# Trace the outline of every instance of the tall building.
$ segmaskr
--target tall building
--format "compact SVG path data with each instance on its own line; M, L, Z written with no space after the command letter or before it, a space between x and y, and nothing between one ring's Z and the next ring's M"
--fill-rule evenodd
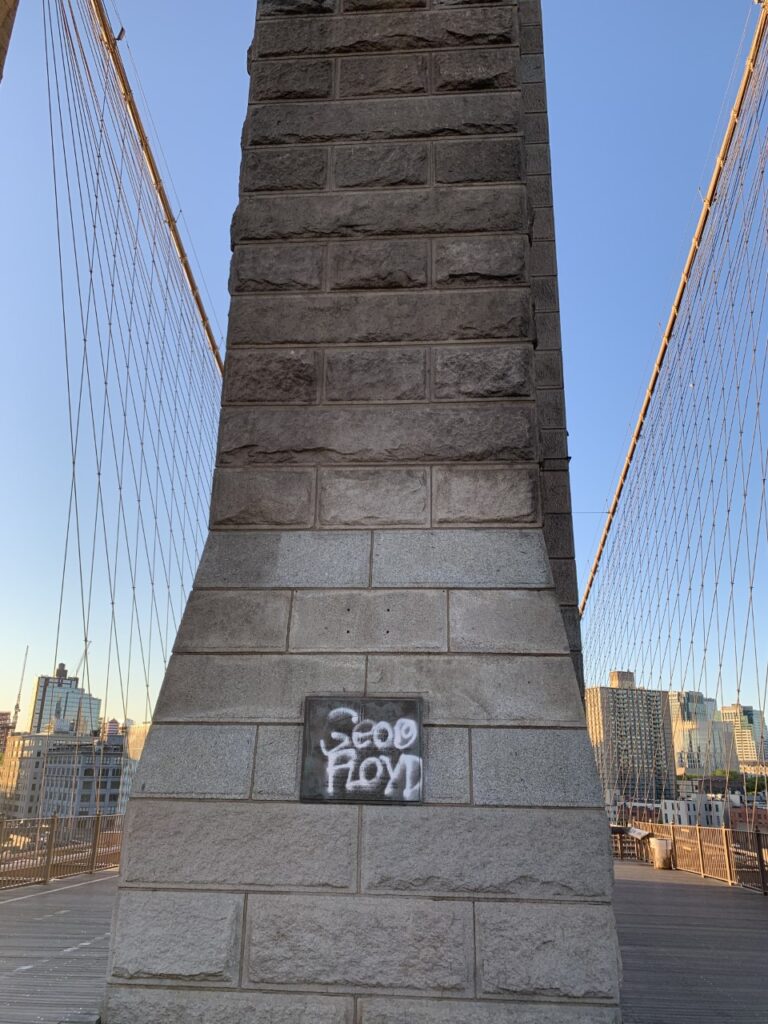
M717 718L716 702L697 691L674 691L669 693L669 703L676 771L678 776L689 775L707 776L719 771L734 771L739 769L735 751L733 727L731 723Z
M759 764L764 764L767 759L766 751L768 744L765 719L761 711L750 706L736 703L722 707L716 717L721 721L732 725L736 755L741 769L753 768Z
M12 730L11 712L0 712L0 757L2 757L7 744L7 739Z
M637 687L633 673L612 671L608 687L588 687L585 692L587 724L604 792L606 807L613 816L617 808L638 802L656 804L675 797L675 767L668 693Z
M98 812L111 815L124 813L138 761L127 755L125 733L113 735L105 739L79 738L68 743L56 744L49 749L45 774L41 787L40 817L48 817L53 815L74 816L94 815Z
M76 735L66 729L66 723L60 721L57 728L45 733L11 734L6 755L0 767L0 815L11 817L48 817L54 814L70 816L92 815L98 812L114 814L124 813L147 728L139 726L136 736L128 729L104 739L86 735Z
M79 686L79 678L68 676L66 666L61 662L57 668L55 676L42 676L38 677L29 733L42 733L56 721L64 721L68 723L72 732L80 735L91 734L100 727L101 699L92 696Z
M41 790L49 745L65 739L70 733L45 733L14 733L9 736L4 758L0 766L0 815L11 817L39 817Z

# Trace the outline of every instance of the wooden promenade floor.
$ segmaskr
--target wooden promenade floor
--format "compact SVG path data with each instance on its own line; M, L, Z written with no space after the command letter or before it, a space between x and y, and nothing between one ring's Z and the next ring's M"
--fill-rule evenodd
M768 1024L768 898L680 872L657 872L646 866L625 862L616 864L615 906L624 963L623 1011L625 1024ZM106 872L91 879L86 876L42 886L0 892L0 1024L58 1024L62 1021L92 1021L103 991L111 911L116 887L116 873Z
M647 865L625 862L615 863L616 886L614 902L624 969L622 1000L624 1024L768 1024L768 897L679 871L655 871Z

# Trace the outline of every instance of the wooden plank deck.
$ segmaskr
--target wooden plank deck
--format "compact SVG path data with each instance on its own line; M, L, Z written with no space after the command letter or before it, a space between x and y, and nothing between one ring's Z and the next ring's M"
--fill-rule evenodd
M680 872L658 872L645 865L624 862L616 864L615 906L624 963L623 1010L625 1024L765 1024L768 1020L768 898ZM92 878L85 876L46 885L4 891L0 897L0 1024L57 1024L65 1020L92 1020L103 993L111 913L116 889L116 872L105 872Z
M768 1024L768 897L680 871L655 871L649 865L615 861L616 886L614 903L624 968L622 999L624 1024Z
M85 875L41 885L5 890L0 894L0 1024L56 1024L67 1019L76 1020L79 1012L85 1022L98 1009L104 985L112 910L116 889L117 871L108 871L91 876Z

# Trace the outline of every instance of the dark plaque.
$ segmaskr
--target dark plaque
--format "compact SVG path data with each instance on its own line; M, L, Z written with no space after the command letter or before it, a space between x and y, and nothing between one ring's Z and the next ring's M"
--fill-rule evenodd
M420 698L394 699L352 699L341 697L306 697L301 788L301 799L311 801L398 803L422 802L422 702Z

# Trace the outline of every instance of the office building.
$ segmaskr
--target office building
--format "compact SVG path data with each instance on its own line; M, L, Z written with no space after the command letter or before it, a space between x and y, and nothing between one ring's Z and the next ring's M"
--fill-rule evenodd
M736 703L722 707L716 717L723 722L730 723L733 729L734 744L739 766L742 770L753 769L766 762L766 726L764 717L761 711L750 706Z
M714 772L738 770L732 722L717 719L716 701L697 691L671 691L669 695L670 714L676 771L678 776L711 776Z
M92 696L79 686L79 678L68 676L66 666L62 663L58 665L55 676L38 676L29 733L40 733L51 727L52 723L59 721L68 722L71 732L80 735L91 734L100 728L101 699Z
M664 799L675 799L675 766L668 693L636 686L633 672L614 672L610 673L608 687L588 687L585 692L587 724L603 788L606 808L611 815L623 816L621 809L638 803L657 805Z
M4 712L0 711L0 758L2 757L6 747L8 737L11 732L13 727L12 725L11 712Z

